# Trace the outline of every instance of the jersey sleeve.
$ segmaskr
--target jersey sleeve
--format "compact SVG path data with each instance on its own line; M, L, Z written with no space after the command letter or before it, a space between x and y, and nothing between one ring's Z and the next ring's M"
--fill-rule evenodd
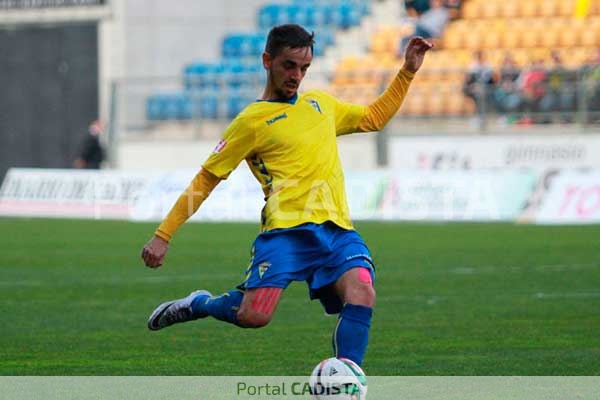
M358 132L360 123L366 111L366 107L362 105L347 103L341 101L337 99L334 99L335 103L335 115L336 135L338 136Z
M251 124L244 118L236 117L226 129L217 145L202 167L220 179L226 179L233 170L245 159L251 154L255 146L256 134L255 130Z

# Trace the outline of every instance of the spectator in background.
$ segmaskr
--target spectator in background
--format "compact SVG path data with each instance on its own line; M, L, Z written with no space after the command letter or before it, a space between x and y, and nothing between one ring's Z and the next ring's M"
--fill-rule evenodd
M522 93L524 117L518 122L519 124L528 125L535 122L544 121L540 119L538 114L541 109L540 106L541 100L546 96L547 92L546 86L547 74L542 60L534 60L528 68L524 70L519 80L521 93Z
M480 129L484 127L485 114L493 105L494 86L496 81L493 69L486 61L483 51L478 50L473 53L473 61L467 72L463 85L463 94L467 97L473 100L476 110L476 117L475 122Z
M576 84L577 80L575 71L568 69L563 63L559 53L556 51L552 51L551 55L552 65L547 69L546 83L546 93L540 100L540 111L544 113L543 120L546 122L570 122L569 116L575 110L576 88ZM559 121L554 121L554 117L559 118Z
M585 123L596 122L600 122L600 48L598 48L593 55L580 70L580 73L583 80L583 107L585 107L587 115Z
M444 1L444 5L449 11L450 19L453 20L460 18L461 14L462 5L463 1L461 0L446 0Z
M520 68L514 59L512 53L506 52L499 70L498 78L493 95L496 109L501 113L506 114L510 114L518 111L522 101L520 91L518 86L518 82L521 72Z
M100 169L102 162L106 156L102 145L100 141L100 137L103 131L103 127L100 121L96 120L91 123L88 128L88 132L82 144L80 155L75 160L73 164L75 168L82 169Z
M419 36L428 39L437 38L441 37L450 18L450 12L444 5L443 0L430 0L430 8L419 16L416 21L414 27L414 31L410 34L402 38L398 50L398 57L402 57L407 44L411 38Z
M412 18L418 18L422 14L430 9L430 0L404 0L404 7L408 16Z

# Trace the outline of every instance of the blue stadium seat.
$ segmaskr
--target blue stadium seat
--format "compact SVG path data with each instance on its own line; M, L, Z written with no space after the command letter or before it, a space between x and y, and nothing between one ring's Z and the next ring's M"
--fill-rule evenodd
M177 119L182 120L187 120L192 118L192 103L190 97L185 93L176 95L176 101L178 105L179 110Z
M158 94L149 97L146 102L146 118L153 121L174 120L181 120L190 119L192 115L192 104L188 95L184 93L176 93L174 94Z
M230 34L225 36L222 42L222 46L221 51L223 57L241 57L243 53L243 43L245 39L244 35L240 34Z
M250 39L251 43L251 55L255 56L259 56L264 52L266 41L266 34L258 33L253 34Z
M189 99L185 96L181 94L172 94L164 96L163 111L165 119L170 120L176 120L189 119L191 116L191 103L189 103Z
M230 59L227 63L223 63L223 72L222 76L224 87L229 88L239 88L245 84L245 67L243 63L238 59Z
M342 29L348 29L348 28L360 25L361 15L358 5L350 3L343 3L335 7L332 14L334 25Z
M332 24L332 19L333 7L328 4L316 4L318 3L311 4L309 3L305 5L308 9L306 21L306 25L313 26L322 27Z
M192 115L194 118L211 119L215 119L219 118L219 91L212 89L204 89L202 90L197 90L189 92L189 97L191 100L191 105Z
M287 18L287 22L302 25L306 25L308 22L308 8L303 5L291 4L286 7Z
M152 121L159 121L165 119L162 112L163 108L162 101L162 95L152 95L146 99L146 119Z
M220 76L223 72L223 68L221 64L199 62L191 64L185 67L184 72L184 89L213 88L218 88L220 85Z
M287 22L287 13L285 9L286 5L273 4L269 4L260 8L258 14L258 24L260 28L265 29L269 29L276 25L282 24Z
M226 114L227 118L234 118L240 112L249 104L256 100L256 97L245 91L232 91L228 93L226 101Z

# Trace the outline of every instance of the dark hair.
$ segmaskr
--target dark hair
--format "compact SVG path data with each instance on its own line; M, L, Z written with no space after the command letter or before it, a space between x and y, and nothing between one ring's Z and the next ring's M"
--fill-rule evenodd
M313 53L314 37L314 32L308 33L302 26L295 24L284 24L272 28L268 35L265 48L265 52L268 53L273 57L277 57L285 47L295 48L310 47Z

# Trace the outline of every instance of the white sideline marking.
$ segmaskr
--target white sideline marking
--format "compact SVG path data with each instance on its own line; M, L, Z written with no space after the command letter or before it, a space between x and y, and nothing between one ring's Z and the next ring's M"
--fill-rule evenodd
M508 265L504 266L500 265L485 265L474 267L463 266L453 268L449 271L454 274L462 275L479 274L500 272L516 272L524 270L549 271L561 272L567 270L598 269L600 269L600 261L599 263L571 264L556 264L534 265L523 265L519 266L515 265Z
M553 293L549 293L539 292L532 295L537 299L543 300L544 299L569 299L596 298L600 297L600 292L573 292Z

